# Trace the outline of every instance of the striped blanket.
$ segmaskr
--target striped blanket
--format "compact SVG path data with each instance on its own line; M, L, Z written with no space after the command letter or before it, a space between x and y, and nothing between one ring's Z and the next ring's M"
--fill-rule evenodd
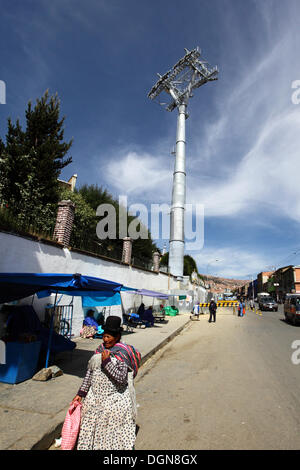
M119 360L124 362L132 369L134 378L137 375L141 360L141 355L139 351L132 346L121 342L115 344L110 350L112 355ZM104 345L102 344L96 349L95 354L101 354L105 349Z

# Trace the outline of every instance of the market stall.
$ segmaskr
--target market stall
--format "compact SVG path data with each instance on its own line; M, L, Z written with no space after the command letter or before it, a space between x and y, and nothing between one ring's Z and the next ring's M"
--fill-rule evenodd
M39 298L47 297L55 293L55 300L49 329L43 328L32 306L12 306L13 315L10 319L10 330L13 334L11 338L6 338L6 364L0 364L0 381L15 383L31 378L34 373L39 355L42 346L46 347L46 369L48 366L50 353L54 346L60 350L73 350L77 344L53 332L53 320L58 294L91 298L96 297L103 302L117 303L121 301L120 294L122 284L94 277L79 274L15 273L0 273L0 305L35 295ZM26 338L21 334L26 322ZM35 333L35 340L30 337L30 333Z
M140 296L141 300L140 301L140 305L143 301L144 296L148 297L152 297L152 309L154 304L154 299L157 298L161 300L168 300L169 296L168 295L161 292L148 290L146 289L133 289L127 290L124 286L121 290L121 292L133 293ZM158 312L153 312L153 316L155 320L159 320L160 321L164 320L165 313L164 309L160 309L160 311ZM136 312L131 312L129 315L129 319L131 316L135 316L138 321L139 319L139 314L138 316Z

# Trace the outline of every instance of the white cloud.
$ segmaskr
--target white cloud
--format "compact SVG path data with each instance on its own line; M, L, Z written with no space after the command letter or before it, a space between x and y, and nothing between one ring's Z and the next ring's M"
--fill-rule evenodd
M237 279L242 278L251 279L251 274L254 274L254 279L259 271L260 272L266 268L270 262L266 255L262 255L241 249L234 247L220 247L205 249L199 254L193 256L197 263L199 272L204 275L212 275L220 277L234 278Z
M165 199L169 201L172 178L172 172L166 163L166 159L159 155L154 156L146 153L140 153L133 151L129 151L122 155L122 154L108 162L105 169L107 181L122 194L126 194L133 198L137 198L142 197L143 201L148 201L151 203L155 203Z
M237 215L241 213L256 211L258 217L262 216L268 205L268 211L279 212L289 218L299 221L300 217L299 199L300 195L299 177L300 171L300 161L299 157L300 149L300 110L294 106L291 110L267 121L261 131L249 152L243 157L228 179L224 181L218 177L214 181L202 184L190 191L190 200L195 202L200 200L204 204L206 216L216 216Z

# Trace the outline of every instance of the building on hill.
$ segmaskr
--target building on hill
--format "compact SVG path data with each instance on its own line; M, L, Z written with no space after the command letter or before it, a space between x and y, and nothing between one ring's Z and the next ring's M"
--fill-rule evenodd
M285 295L288 293L300 293L300 266L289 265L278 269L269 277L268 286L266 291L270 293L276 300L281 302L284 301Z
M268 271L270 272L262 272L257 275L257 291L258 293L263 292L267 292L269 278L273 275L273 271Z
M75 174L67 181L66 181L58 179L59 185L64 189L68 189L73 192L74 192L75 186L76 186L77 174Z

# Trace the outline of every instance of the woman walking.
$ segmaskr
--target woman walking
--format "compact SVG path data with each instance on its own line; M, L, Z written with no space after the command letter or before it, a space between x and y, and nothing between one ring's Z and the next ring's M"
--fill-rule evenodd
M109 316L104 326L103 343L97 349L88 364L87 372L82 384L73 402L83 400L80 429L77 446L77 450L133 450L136 436L136 401L133 380L137 373L142 355L132 346L120 342L122 330L121 319L115 316Z

